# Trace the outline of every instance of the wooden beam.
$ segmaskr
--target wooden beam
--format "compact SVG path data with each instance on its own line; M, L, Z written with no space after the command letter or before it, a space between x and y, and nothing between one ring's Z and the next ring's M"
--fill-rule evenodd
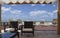
M58 27L57 32L59 36L60 34L60 0L58 0Z

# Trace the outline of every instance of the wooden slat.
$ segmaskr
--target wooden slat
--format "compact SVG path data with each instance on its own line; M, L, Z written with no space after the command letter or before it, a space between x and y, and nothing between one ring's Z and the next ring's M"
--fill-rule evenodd
M57 26L58 30L57 28L58 35L60 35L60 0L58 0L58 28Z

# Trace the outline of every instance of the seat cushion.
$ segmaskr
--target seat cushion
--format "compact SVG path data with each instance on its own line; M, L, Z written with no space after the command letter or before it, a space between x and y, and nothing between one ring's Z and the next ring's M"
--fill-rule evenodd
M24 28L23 31L33 31L33 29L31 28Z
M18 32L21 32L21 30L18 30Z
M6 28L6 31L10 31L8 32L13 31L16 29L12 28Z

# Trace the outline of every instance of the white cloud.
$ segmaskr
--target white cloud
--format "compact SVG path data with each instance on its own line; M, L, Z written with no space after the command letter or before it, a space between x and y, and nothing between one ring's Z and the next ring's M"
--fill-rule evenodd
M11 7L7 8L5 7L3 7L1 8L3 12L10 11L11 9Z
M45 4L41 4L41 6L45 6Z
M54 14L57 14L58 10L54 10L51 12L47 14L50 15L52 17L54 17Z
M12 13L13 14L21 14L22 11L20 10L15 10L17 9L11 10L11 7L5 8L7 7L2 7L1 10L2 8L2 13L6 13L8 11Z
M10 11L12 14L21 14L22 11L20 10L14 10Z
M30 13L30 16L35 16L39 14L43 14L48 13L47 11L43 10L39 10L35 11L31 11Z
M48 15L43 15L42 18L50 17Z
M55 10L51 12L44 10L35 10L37 11L32 11L29 13L31 17L32 15L33 17L39 15L40 15L41 19L42 18L50 17L53 18L56 12L57 15L57 10Z
M35 6L35 4L31 4L31 6Z
M53 5L54 8L56 5Z
M53 13L57 13L58 11L59 10L54 10Z
M18 6L16 4L12 4L11 6Z
M52 12L48 13L49 15L53 16L54 13L53 12L51 13Z

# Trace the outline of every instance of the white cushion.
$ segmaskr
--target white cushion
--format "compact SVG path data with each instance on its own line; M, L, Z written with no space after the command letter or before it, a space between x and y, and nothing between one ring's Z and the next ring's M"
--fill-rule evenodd
M6 28L6 31L14 31L16 29L12 28Z
M23 31L32 31L32 28L24 28Z
M21 32L21 30L18 30L18 32Z
M1 33L4 33L4 30L2 28Z

